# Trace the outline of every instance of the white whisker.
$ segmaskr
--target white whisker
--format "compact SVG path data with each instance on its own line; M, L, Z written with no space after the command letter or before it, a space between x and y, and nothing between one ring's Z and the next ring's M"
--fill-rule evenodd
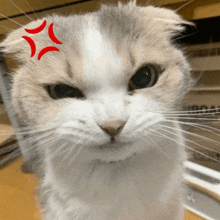
M15 132L19 134L33 134L41 132L49 131L54 129L58 127L56 126L59 126L59 124L54 123L48 124L43 128L42 129L42 125L30 126L29 126L18 128L15 129Z
M6 43L4 43L4 46L7 46L10 45L8 46L13 45L19 43L22 41L25 41L23 40L25 39L21 38L20 39Z
M177 9L175 11L177 12L188 5L188 4L192 4L190 3L194 2L194 0L190 0L192 1L187 2L181 6Z
M49 136L52 136L50 135L54 133L50 131L50 132L45 133L41 134L36 134L38 135L32 136L24 137L24 141L26 141L30 143L41 141L43 139Z
M51 156L50 154L51 158L54 158L59 155L59 156L63 154L65 152L61 152L58 154L54 154L54 152ZM58 147L60 148L58 149L62 149L66 147L67 145L68 144L64 143ZM65 158L63 156L61 163L62 165L62 163Z
M187 145L177 141L169 137L158 132L153 129L150 129L151 131L156 133L160 135L162 135L160 136L171 140L174 142L176 142L176 143L181 145L193 151L198 153L199 154L203 155L203 156L212 160L216 162L220 163L220 161L217 160L203 153L188 146Z
M4 17L11 21L15 23L21 27L22 27L24 26L14 20L2 14L0 14L0 16Z
M148 0L146 3L146 5L150 5L151 1L152 0Z
M183 38L194 35L197 33L200 33L198 32L193 32L193 33L186 35L183 34L183 35L179 37L175 37L174 40L176 40L174 41L179 40ZM197 83L196 81L195 84Z
M215 112L208 112L206 111L209 110L211 111L211 109L209 109L205 110L204 110L203 114L202 112L195 111L197 112L193 111L191 112L193 113L186 113L189 111L185 111L185 113L163 113L162 111L163 115L167 115L170 116L168 115L175 116L189 116L196 115L194 116L201 115L212 115L217 113ZM216 110L220 110L220 109L216 109Z
M56 148L58 149L54 150L51 156L52 156L52 158L56 156L61 154L62 155L65 151L64 150L64 146L68 145L67 144L66 142L65 145L62 145Z
M19 141L22 145L23 141L25 144L28 144L28 147L31 148L31 149L36 147L36 145L38 146L42 145L42 146L47 144L51 144L51 143L55 142L54 136L53 138L51 135L52 134L45 134L47 135L36 137L32 137L24 138L24 139Z
M219 146L220 143L208 138L204 137L203 136L188 132L187 132L183 130L180 130L184 133L190 134L190 135L199 137L205 140L209 140L210 142L214 142L216 145L216 142ZM205 149L210 150L209 148L202 145L186 138L184 137L183 136L184 140L186 140L188 142L192 143ZM179 135L175 133L167 130L163 128L159 128L162 130L174 135L178 136ZM176 130L174 129L179 130L181 129L172 128L167 126L160 125L161 127L165 127L171 129L173 129ZM218 153L220 152L213 150L212 150L213 152Z
M39 17L35 12L33 8L28 1L29 0L26 0L26 2L29 6L30 8L37 18L39 18Z
M13 134L14 134L14 130L7 131L5 130L0 130L0 135Z
M89 134L90 132L86 130L83 130L83 128L80 129L76 126L72 127L74 126L70 126L69 128L71 129L70 131L66 130L65 131L65 135L70 135L85 134ZM69 127L65 127L66 128L68 128Z
M184 120L182 119L188 120L192 120L207 121L212 121L214 123L219 123L219 121L216 121L219 119L211 118L200 118L186 117L182 117L179 119ZM165 117L169 119L175 118L175 119L178 117L173 117L175 116L171 117Z
M195 113L202 112L200 113L204 112L205 113L207 111L213 111L213 109L202 109L198 110L189 110L191 111L185 110L177 110L173 111L169 110L171 111L165 110L167 111L161 111L157 112L155 111L151 113L160 113L167 114L165 113L170 114L177 114L179 115L180 113L187 114L186 112ZM215 108L215 111L219 111L220 114L220 108ZM211 114L213 113L208 113Z
M167 158L171 159L171 158L168 154L164 152L162 148L153 140L152 139L150 136L150 134L147 135L147 136L150 140L156 147L156 148L160 150L162 154L164 154Z
M83 149L85 147L80 146L76 153L74 154L74 158L73 156L68 165L70 166L74 161Z
M16 5L15 4L15 3L10 0L9 0L13 5L27 17L31 20L33 21L33 18L32 20L30 16L29 16L22 10Z
M180 124L187 125L193 127L198 128L205 131L209 132L216 135L220 137L220 134L217 134L216 132L209 130L211 129L216 130L214 131L220 132L220 129L215 128L210 126L196 123L188 122L183 122L175 120L165 120L163 121L172 122L176 122Z
M1 26L4 28L9 29L7 30L12 30L12 29L5 26L1 24L0 25Z

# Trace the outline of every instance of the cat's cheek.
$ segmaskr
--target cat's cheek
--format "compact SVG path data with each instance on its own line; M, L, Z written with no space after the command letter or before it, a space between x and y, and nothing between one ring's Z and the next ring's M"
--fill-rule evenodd
M130 98L130 104L127 109L129 117L123 129L117 139L121 142L136 142L140 140L144 139L148 136L150 132L149 131L150 128L156 128L154 127L165 119L162 113L162 111L160 105L156 102L158 101L154 100L143 93L140 93Z
M53 104L47 109L47 114L44 115L45 118L50 118L54 120L56 122L61 124L64 123L69 122L76 121L80 122L81 125L85 125L86 126L89 119L93 114L93 112L90 106L86 104L87 103L81 100L71 99L64 99L62 100L55 100Z
M56 121L57 117L57 116L60 112L65 111L65 103L64 103L61 101L62 102L50 103L50 105L45 105L41 112L41 117L37 118L36 119L38 123L43 123L41 122L48 123L52 123Z
M97 124L94 119L94 110L88 102L84 101L80 101L74 100L76 101L70 101L64 106L62 111L59 112L54 120L57 125L58 125L55 130L55 133L63 139L70 145L70 149L76 147L80 146L84 148L90 148L96 146L102 145L111 141L109 135L105 134Z

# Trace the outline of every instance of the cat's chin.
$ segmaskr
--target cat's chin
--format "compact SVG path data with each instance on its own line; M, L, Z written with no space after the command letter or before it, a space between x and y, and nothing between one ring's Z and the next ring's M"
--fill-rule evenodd
M131 144L132 143L109 143L107 144L101 145L97 147L99 151L100 150L106 150L111 151L120 150L127 146Z
M110 164L113 163L124 161L132 157L138 153L137 148L131 143L122 143L118 142L120 143L110 143L94 147L93 148L93 153L95 153L96 160L97 159L98 159L103 162L110 163Z
M123 163L129 160L137 155L137 153L135 153L131 154L131 155L124 158L115 160L113 157L112 160L99 160L102 162L109 164L118 164L122 162Z

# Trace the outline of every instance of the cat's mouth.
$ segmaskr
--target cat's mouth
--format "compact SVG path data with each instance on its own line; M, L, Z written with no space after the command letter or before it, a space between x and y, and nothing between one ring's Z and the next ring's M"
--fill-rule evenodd
M104 162L110 163L115 162L124 161L129 158L131 158L136 152L137 154L137 150L136 148L132 142L110 141L110 142L100 145L96 146L91 149L93 149L94 157Z
M98 148L101 150L107 149L112 150L110 149L114 150L112 149L116 150L123 147L123 144L118 143L114 142L116 143L111 143L104 145L99 146Z
M124 143L126 142L120 142L116 141L114 137L112 137L109 143L102 145L98 146L98 149L103 150L119 150L125 147L126 146L132 144L128 142Z

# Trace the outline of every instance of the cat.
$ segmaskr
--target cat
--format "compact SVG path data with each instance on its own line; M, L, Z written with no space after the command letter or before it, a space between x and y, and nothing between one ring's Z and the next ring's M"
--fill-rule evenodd
M153 6L138 6L134 0L126 4L110 5L102 5L98 11L81 15L73 15L67 16L55 15L34 21L16 30L11 31L0 46L5 54L14 54L15 59L19 62L19 68L14 71L12 86L12 104L19 117L28 128L28 134L27 141L33 144L27 149L22 149L23 156L27 163L32 163L35 174L39 176L38 196L44 220L180 220L184 219L183 198L183 163L187 158L183 133L178 120L170 120L166 117L171 113L180 110L183 98L193 85L190 66L182 50L174 43L173 38L184 30L183 24L190 24L172 10ZM23 36L31 37L36 46L36 55L31 54L30 46ZM57 47L59 51L51 51L46 53L39 59L40 50L48 46ZM53 22L54 38L59 40L59 44L53 42L48 34L47 30ZM46 19L45 29L36 34L29 34L26 30L32 30L43 25ZM164 132L163 126L175 129L172 134Z

